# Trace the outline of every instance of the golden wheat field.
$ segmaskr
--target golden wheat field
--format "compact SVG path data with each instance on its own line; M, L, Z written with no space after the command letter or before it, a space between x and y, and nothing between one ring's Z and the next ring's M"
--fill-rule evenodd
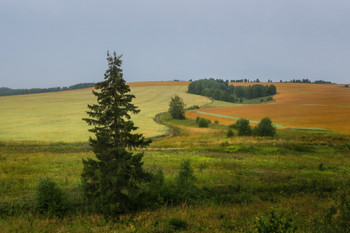
M7 141L22 141L26 140L35 141L55 141L72 142L87 141L89 136L88 125L80 119L86 116L87 104L92 104L97 101L89 88L80 90L26 95L0 97L0 140ZM168 130L166 126L157 124L154 120L155 115L161 112L167 111L169 102L171 97L176 94L180 95L188 106L195 105L203 105L211 102L208 98L186 93L188 82L147 82L143 83L131 83L131 91L136 97L133 102L142 111L138 114L131 117L140 131L147 137L153 137L166 134Z
M284 127L307 128L313 128L324 129L346 134L350 133L350 88L345 88L344 85L328 84L308 84L286 83L273 83L277 88L278 94L274 95L275 102L271 103L225 107L201 109L199 111L192 111L187 113L187 117L195 119L198 115L212 120L217 120L222 124L232 124L237 120L229 118L238 118L242 117L254 121L258 121L262 118L268 116L274 123ZM234 85L252 85L252 83L242 83Z

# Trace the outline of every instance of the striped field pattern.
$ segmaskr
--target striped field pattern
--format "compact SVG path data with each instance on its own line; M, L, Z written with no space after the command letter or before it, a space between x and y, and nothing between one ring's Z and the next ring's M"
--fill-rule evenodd
M345 88L344 85L328 84L306 84L284 83L273 83L277 88L278 94L274 96L275 102L262 104L248 105L239 105L227 107L222 107L201 109L200 113L193 111L187 113L187 117L194 119L198 116L204 117L212 120L217 120L223 124L232 124L237 120L233 119L243 117L254 121L258 121L264 117L268 116L272 119L273 123L287 127L324 129L346 134L350 133L350 88ZM250 85L252 84L236 84L234 85ZM217 113L217 116L212 115ZM224 115L225 117L219 116Z

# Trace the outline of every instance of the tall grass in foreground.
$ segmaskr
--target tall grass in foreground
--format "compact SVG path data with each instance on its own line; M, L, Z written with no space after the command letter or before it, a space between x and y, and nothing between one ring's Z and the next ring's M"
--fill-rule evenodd
M341 230L343 219L347 220L346 201L341 202L342 192L348 190L350 167L350 154L349 136L323 132L284 130L279 130L275 138L245 137L226 137L227 127L210 123L209 128L198 128L194 120L177 121L168 119L169 125L175 126L179 132L178 136L157 141L152 144L153 150L145 150L144 163L145 168L157 175L158 179L151 190L157 190L152 197L160 204L153 206L149 205L140 211L122 215L115 219L106 219L100 215L87 212L86 206L82 198L80 177L82 169L81 158L93 157L86 144L18 142L0 142L0 225L3 232L17 231L36 232L40 230L50 232L170 232L176 230L187 232L223 232L256 231L259 226L257 218L268 221L272 208L276 211L276 215L293 218L293 226L297 226L297 232L313 232L318 225L326 229L327 224L338 224ZM44 216L35 210L34 202L38 184L43 176L53 179L66 195L69 209L64 218ZM179 177L182 170L185 177L193 177L191 186L195 192L184 197L178 196L182 181ZM186 160L190 161L190 166L181 164ZM158 150L161 146L164 150ZM152 200L148 203L156 203Z

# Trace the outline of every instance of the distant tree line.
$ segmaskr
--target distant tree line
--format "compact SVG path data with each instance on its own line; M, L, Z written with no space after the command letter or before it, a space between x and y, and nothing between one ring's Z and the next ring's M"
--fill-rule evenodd
M20 89L13 89L5 87L0 87L0 96L20 95L28 94L43 93L53 92L69 90L73 90L87 88L94 87L94 83L81 83L66 87L60 87L44 88L40 88Z
M259 79L253 80L251 80L246 78L244 79L236 79L238 80L231 79L230 82L237 83L245 83L254 82L258 83L261 81ZM270 83L270 80L269 81Z
M196 94L205 96L210 97L216 100L220 100L230 102L235 102L239 100L236 98L245 98L249 99L263 97L273 95L277 93L276 86L272 85L263 85L257 84L244 87L245 86L236 86L230 85L228 80L225 81L220 79L204 79L200 80L194 81L188 85L188 93Z
M280 80L281 84L282 82L287 83L306 83L323 84L333 84L332 82L328 81L321 80L317 80L313 82L311 80L307 79L293 79L289 81L286 81ZM259 78L255 79L241 78L243 79L235 79L227 80L224 82L239 83L258 83L262 82ZM270 79L268 79L267 83L271 83L274 82ZM191 82L192 82L192 79L188 80ZM175 81L177 81L176 79Z
M317 80L313 82L311 80L307 79L293 79L289 81L283 81L286 83L307 83L322 84L333 84L332 82L328 81L321 80ZM280 82L283 82L281 79Z

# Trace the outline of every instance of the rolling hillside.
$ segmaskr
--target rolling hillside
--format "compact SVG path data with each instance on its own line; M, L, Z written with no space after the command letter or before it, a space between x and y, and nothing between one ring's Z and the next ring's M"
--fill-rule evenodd
M90 89L81 89L83 90L65 91L59 92L27 95L0 97L0 140L7 141L20 141L24 140L39 141L56 141L72 142L87 141L89 136L88 129L88 125L80 119L86 116L87 104L95 103L95 98L92 94ZM135 124L146 137L153 137L163 135L167 133L168 128L162 125L155 123L153 119L156 114L162 112L167 111L169 102L171 97L176 94L180 95L188 106L195 105L203 105L211 102L208 98L196 95L186 94L188 82L147 82L143 83L130 83L132 93L137 97L134 100L135 105L139 107L141 112L133 117Z
M236 118L244 117L253 121L258 121L262 118L267 116L271 118L274 123L284 127L322 129L329 130L346 134L350 133L350 89L343 86L345 85L325 84L306 84L284 83L274 83L277 88L278 94L274 96L275 102L262 104L248 105L241 105L213 107L196 111L188 112L187 117L194 119L199 115L213 120L217 120L223 124L230 124L234 123ZM251 83L244 84L234 84L237 85L251 85Z
M132 92L136 97L133 102L141 109L140 114L133 116L136 126L140 127L139 131L147 137L154 137L163 135L167 133L168 128L154 122L153 118L158 113L167 111L170 98L175 94L180 94L187 106L208 104L206 108L195 111L187 112L187 117L194 119L199 115L212 120L217 120L222 124L233 124L238 117L243 117L256 122L268 115L276 125L286 127L301 128L324 129L349 134L350 130L350 89L342 87L344 85L273 83L277 86L278 94L274 96L275 102L262 104L233 104L217 101L211 104L208 98L186 93L188 82L167 82L148 82L130 83ZM0 97L0 141L21 141L25 140L36 141L55 141L74 142L85 141L89 138L88 127L80 118L86 117L87 104L95 102L95 98L91 93L91 89L83 89L79 90L16 96ZM236 85L251 85L251 83L241 83Z

